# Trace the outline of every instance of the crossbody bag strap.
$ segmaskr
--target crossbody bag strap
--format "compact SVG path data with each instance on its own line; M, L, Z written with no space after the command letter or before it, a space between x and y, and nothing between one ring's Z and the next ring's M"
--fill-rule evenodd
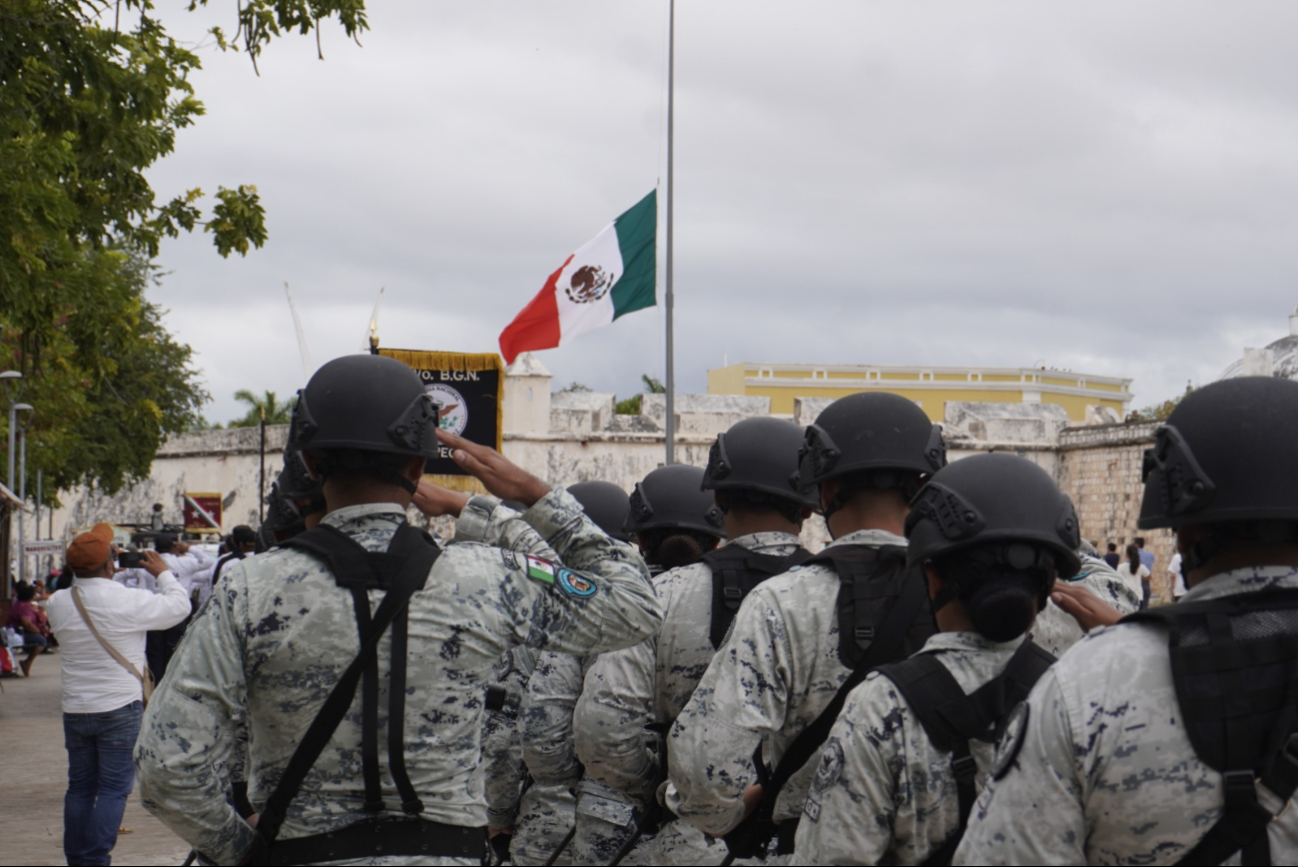
M71 591L74 604L79 614L95 638L100 644L113 658L120 665L141 683L142 689L145 684L145 679L136 666L132 663L99 633L88 612L81 598L78 587L72 586Z

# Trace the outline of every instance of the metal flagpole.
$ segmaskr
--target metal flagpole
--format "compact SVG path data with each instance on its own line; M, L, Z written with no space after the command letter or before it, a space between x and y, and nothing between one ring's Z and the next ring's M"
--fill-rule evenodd
M669 0L668 88L667 103L667 142L666 187L667 195L665 237L666 378L665 385L665 399L666 417L665 421L666 463L670 465L675 463L674 371L673 319L674 305L673 282L673 211L674 203L672 166L673 156L673 142L674 48L674 0Z

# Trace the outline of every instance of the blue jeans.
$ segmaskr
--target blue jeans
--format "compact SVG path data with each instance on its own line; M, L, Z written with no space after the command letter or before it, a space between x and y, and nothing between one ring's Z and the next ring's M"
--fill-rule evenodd
M134 782L133 750L140 728L143 706L139 700L116 710L100 713L75 714L63 713L65 740L69 763L68 773L69 783L64 806L64 852L69 865L109 865L127 800Z

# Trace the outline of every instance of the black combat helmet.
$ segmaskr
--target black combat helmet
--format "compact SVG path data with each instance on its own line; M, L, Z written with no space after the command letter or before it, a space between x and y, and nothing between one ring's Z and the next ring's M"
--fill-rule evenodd
M437 428L439 414L416 373L401 362L383 356L358 354L340 357L323 365L299 393L293 416L288 447L292 450L312 452L341 449L435 458L438 453Z
M1298 426L1298 382L1270 377L1243 377L1215 382L1185 396L1155 434L1155 445L1145 452L1143 471L1145 488L1137 526L1144 529L1227 522L1298 522L1298 448L1294 445Z
M628 532L634 533L660 529L683 529L694 530L720 538L725 536L723 516L714 503L712 495L702 490L703 469L680 464L661 467L650 472L641 482L637 483L630 497L630 508L625 527Z
M935 612L956 598L962 600L975 630L992 641L1005 642L1022 635L1045 604L1058 574L1070 579L1080 571L1078 521L1070 499L1060 491L1048 473L1026 459L1008 454L979 454L957 461L936 473L913 500L904 528L909 541L906 557L911 565L932 561L944 586L932 603Z
M756 491L786 499L803 506L818 507L813 490L800 490L797 481L799 455L804 439L804 431L792 422L769 417L759 417L739 421L717 437L711 448L702 483L703 490L731 490Z
M1077 551L1081 543L1078 520L1071 499L1061 492L1049 474L1030 461L1014 455L993 453L974 455L955 462L936 473L911 502L911 510L905 522L909 564L921 563L972 547L996 543L1007 545L1009 558L1016 568L1027 568L1037 555L1013 550L1017 542L1045 549L1053 559L1058 574L1071 578L1081 570Z
M871 488L901 488L909 498L915 493L921 476L935 473L947 463L940 426L933 423L915 403L901 396L885 392L863 392L839 398L824 409L806 432L799 462L799 487L805 492L812 492L821 482L849 475L868 474Z
M587 481L570 485L567 490L582 506L588 517L608 535L621 541L630 542L631 538L624 528L630 509L630 498L618 485L603 481Z

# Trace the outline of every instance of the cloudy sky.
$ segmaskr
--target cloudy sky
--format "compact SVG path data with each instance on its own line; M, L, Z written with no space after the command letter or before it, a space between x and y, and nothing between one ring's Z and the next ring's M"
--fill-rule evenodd
M688 0L677 12L675 265L678 389L703 392L708 368L739 361L1018 366L1040 364L1132 379L1138 407L1214 378L1248 346L1262 346L1288 332L1287 314L1298 302L1298 5L1290 3L944 4ZM246 57L202 48L205 68L193 81L209 112L151 174L160 199L194 186L256 184L268 211L269 243L243 260L220 260L206 235L167 242L161 259L171 274L153 296L170 309L169 326L194 347L213 401L207 415L221 422L241 413L231 396L239 387L290 394L305 380L283 285L290 282L314 364L359 349L379 287L387 287L379 327L384 346L494 352L498 334L567 255L660 182L665 166L666 2L465 2L370 0L370 30L359 47L326 25L321 63L311 37L271 45L256 76ZM573 381L626 395L637 390L639 374L664 371L661 306L539 356L561 386ZM199 44L211 23L234 29L232 3L198 13L166 12L172 33Z

